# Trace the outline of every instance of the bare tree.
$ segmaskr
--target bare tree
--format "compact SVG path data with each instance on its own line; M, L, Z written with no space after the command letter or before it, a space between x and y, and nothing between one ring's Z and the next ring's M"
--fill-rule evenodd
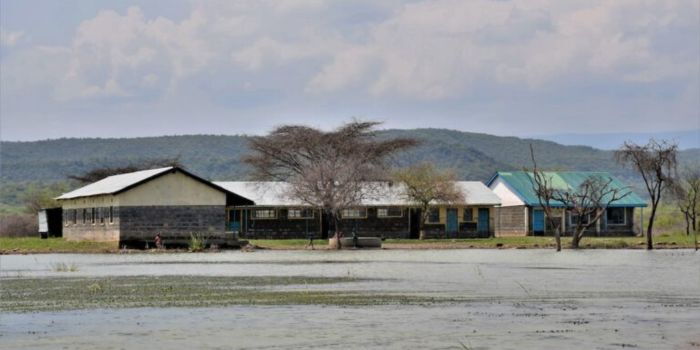
M388 177L389 161L394 154L417 144L414 139L399 138L384 140L377 140L374 130L380 123L353 121L335 130L328 132L305 126L290 125L278 127L266 136L251 137L249 141L251 153L243 158L244 162L251 166L253 177L260 180L287 181L290 185L289 196L311 206L322 209L327 221L333 223L337 235L339 213L342 209L357 205L366 197L373 194L373 184Z
M424 163L399 170L394 173L394 179L404 187L403 194L408 201L419 207L421 211L420 225L419 223L420 233L419 238L424 239L426 235L424 226L428 218L431 205L438 204L448 204L464 201L465 195L456 185L456 176L454 172L449 170L437 170L434 165L429 163Z
M531 181L533 190L538 197L539 205L543 210L550 226L554 229L554 233L557 252L561 251L561 230L563 229L561 226L561 220L557 220L554 212L557 206L562 210L562 216L565 212L565 209L562 203L557 203L554 198L555 189L551 177L546 175L543 171L539 170L536 161L532 144L530 144L530 151L533 167ZM528 168L524 170L528 173Z
M700 169L694 168L687 168L679 174L680 175L674 187L674 196L679 209L684 215L686 226L686 234L690 236L691 228L694 233L697 229L697 216L700 204Z
M606 211L613 203L622 199L629 195L631 192L625 188L620 188L613 186L613 179L599 176L590 176L580 183L577 188L557 189L553 191L553 199L563 204L570 211L571 215L577 217L576 225L572 233L571 249L575 249L579 248L579 244L585 232L599 221Z
M155 168L172 166L182 168L183 166L178 157L171 158L147 159L121 166L100 166L79 174L67 175L69 179L74 180L82 184L89 184L103 179L110 176L120 174Z
M649 218L646 235L647 237L647 250L653 249L653 237L652 239L654 221L662 193L672 187L676 177L677 167L677 157L678 145L664 141L657 141L652 139L645 145L641 146L631 142L625 142L615 153L615 157L618 163L633 167L642 177L651 200L651 212Z

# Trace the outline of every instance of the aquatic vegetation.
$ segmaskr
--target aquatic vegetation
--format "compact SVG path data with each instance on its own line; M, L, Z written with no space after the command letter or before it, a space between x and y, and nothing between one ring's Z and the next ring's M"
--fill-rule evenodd
M77 265L73 263L69 263L60 262L56 263L52 263L51 266L52 271L57 272L77 272L79 269Z

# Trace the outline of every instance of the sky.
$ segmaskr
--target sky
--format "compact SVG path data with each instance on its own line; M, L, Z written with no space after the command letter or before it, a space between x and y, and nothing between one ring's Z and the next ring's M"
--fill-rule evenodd
M330 1L310 0L288 1L185 1L181 0L105 1L2 0L0 10L0 139L5 140L31 140L66 137L127 137L182 134L262 134L281 124L304 124L327 129L353 119L384 121L383 128L415 128L432 127L517 136L565 133L632 132L648 133L700 129L700 2L693 0L532 0Z

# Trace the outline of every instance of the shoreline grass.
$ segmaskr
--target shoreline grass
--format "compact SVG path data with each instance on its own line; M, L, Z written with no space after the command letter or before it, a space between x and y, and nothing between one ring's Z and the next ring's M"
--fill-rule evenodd
M386 239L383 244L383 249L550 249L555 247L554 237L528 237L507 237L460 239L428 239L424 240L410 239ZM2 237L0 241L0 254L72 253L120 253L117 242L109 242L67 241L61 238L42 239L33 237L27 238L12 238ZM584 237L581 242L581 249L645 249L645 237ZM693 235L687 236L682 232L678 231L670 234L662 234L654 236L654 245L656 249L694 249ZM309 249L307 239L269 240L252 239L248 242L257 248L276 250L300 250ZM329 249L327 240L315 239L314 248L320 250ZM562 245L564 249L568 249L570 244L570 237L562 237ZM165 250L166 253L187 252L187 250ZM130 250L130 252L151 252L142 250Z

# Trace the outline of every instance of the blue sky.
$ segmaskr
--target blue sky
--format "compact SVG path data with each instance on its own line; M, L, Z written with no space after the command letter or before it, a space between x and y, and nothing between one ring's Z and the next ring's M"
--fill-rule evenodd
M409 1L175 1L2 1L0 16L0 137L4 140L29 140L63 137L115 137L202 133L263 133L282 123L299 123L328 128L354 118L384 121L387 128L437 127L515 136L563 133L630 132L659 132L700 128L700 11L697 1L593 0L466 1L460 0Z

